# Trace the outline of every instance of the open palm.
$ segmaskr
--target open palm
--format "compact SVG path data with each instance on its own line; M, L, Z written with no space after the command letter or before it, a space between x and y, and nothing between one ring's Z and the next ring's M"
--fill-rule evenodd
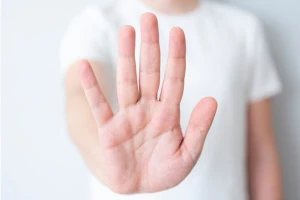
M100 161L103 182L114 191L121 193L156 192L170 188L180 183L189 173L196 163L201 153L205 138L213 120L217 106L216 101L212 98L205 98L198 103L193 111L184 138L180 125L180 103L183 93L186 62L185 57L186 52L184 32L179 28L173 28L170 34L169 55L161 95L157 95L160 81L160 50L157 18L153 15L148 13L142 16L141 23L141 32L142 38L139 73L139 84L137 80L135 58L135 32L132 27L126 26L121 29L119 37L119 51L117 77L117 88L119 104L119 111L114 115L110 106L100 88L91 67L87 61L81 62L80 71L82 85L99 130L99 141L101 154Z

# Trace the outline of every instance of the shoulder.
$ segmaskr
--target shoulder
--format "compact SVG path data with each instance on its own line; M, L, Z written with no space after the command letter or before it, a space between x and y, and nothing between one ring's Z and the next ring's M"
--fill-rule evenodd
M217 2L206 2L207 6L207 8L214 19L216 21L220 24L221 24L227 28L231 28L239 33L248 34L259 27L261 27L261 23L259 19L256 15L251 12L237 7L233 5Z
M264 33L263 26L260 20L256 15L251 12L237 7L233 5L216 2L205 2L207 3L206 7L211 19L219 33L222 33L223 37L229 37L230 41L234 41L241 45L246 51L250 51L254 48L257 43L264 38Z
M109 5L105 6L93 5L89 5L76 15L72 18L67 27L63 37L62 43L62 47L67 46L73 47L75 45L82 47L83 46L93 45L101 42L103 45L103 40L105 42L112 28L114 23L112 20L112 14L115 6Z
M102 7L95 5L90 5L85 8L72 19L65 31L61 41L59 51L61 64L63 69L67 68L72 64L81 59L94 60L104 62L108 62L109 54L108 48L110 43L109 36L113 25L110 21L111 11L114 7Z
M230 19L232 23L238 23L253 22L258 20L258 19L255 14L254 14L251 12L244 9L239 8L233 5L226 3L228 4L217 2L206 2L207 7L211 12L214 15L216 15L216 17L220 17L220 19L226 20Z
M112 14L115 8L115 7L111 5L107 6L89 5L75 16L71 21L69 27L74 28L95 28L93 29L99 28L103 29L108 28L111 17L112 19Z

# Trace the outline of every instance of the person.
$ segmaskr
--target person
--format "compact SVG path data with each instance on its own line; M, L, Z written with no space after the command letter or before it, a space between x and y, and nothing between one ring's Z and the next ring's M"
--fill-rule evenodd
M70 136L78 148L85 162L93 174L92 198L118 200L126 199L139 200L153 199L158 200L181 199L196 200L200 199L219 200L282 200L282 193L279 161L272 127L270 98L280 92L281 85L267 46L261 23L253 14L230 6L215 2L191 0L119 0L105 7L90 6L73 19L63 39L60 53L62 66L66 73L66 112Z

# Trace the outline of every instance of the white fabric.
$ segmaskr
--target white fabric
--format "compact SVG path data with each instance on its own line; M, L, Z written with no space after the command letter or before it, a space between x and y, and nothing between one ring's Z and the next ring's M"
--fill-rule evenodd
M71 64L82 58L92 59L103 63L115 73L117 50L117 35L120 25L131 24L137 29L137 40L136 57L139 58L140 39L139 24L140 16L143 12L148 11L156 13L159 21L162 62L161 70L164 72L167 54L169 30L174 26L181 26L185 31L187 43L187 66L184 96L181 105L181 122L183 130L185 130L191 111L199 100L206 96L212 96L217 99L219 106L215 120L210 131L202 154L197 164L188 177L176 187L169 190L153 194L123 195L115 194L98 182L96 178L92 177L92 200L104 199L109 200L145 200L149 199L160 200L179 200L183 199L194 200L204 199L209 200L248 200L247 193L246 166L246 129L247 105L275 95L280 91L281 85L267 48L261 24L253 15L243 11L217 3L203 2L194 10L184 15L170 16L155 12L136 0L127 0L125 1L117 1L109 7L103 9L96 6L91 6L85 10L73 20L62 42L61 55L61 61L64 71ZM116 80L111 80L112 85ZM116 91L111 91L114 95Z

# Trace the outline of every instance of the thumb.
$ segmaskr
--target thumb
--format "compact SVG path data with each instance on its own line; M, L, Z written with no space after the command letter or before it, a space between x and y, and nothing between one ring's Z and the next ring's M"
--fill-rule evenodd
M188 155L195 162L197 161L202 151L202 150L206 136L210 128L214 118L217 108L217 103L215 99L211 97L207 97L198 102L191 115L184 139L181 145L181 151L183 155Z

